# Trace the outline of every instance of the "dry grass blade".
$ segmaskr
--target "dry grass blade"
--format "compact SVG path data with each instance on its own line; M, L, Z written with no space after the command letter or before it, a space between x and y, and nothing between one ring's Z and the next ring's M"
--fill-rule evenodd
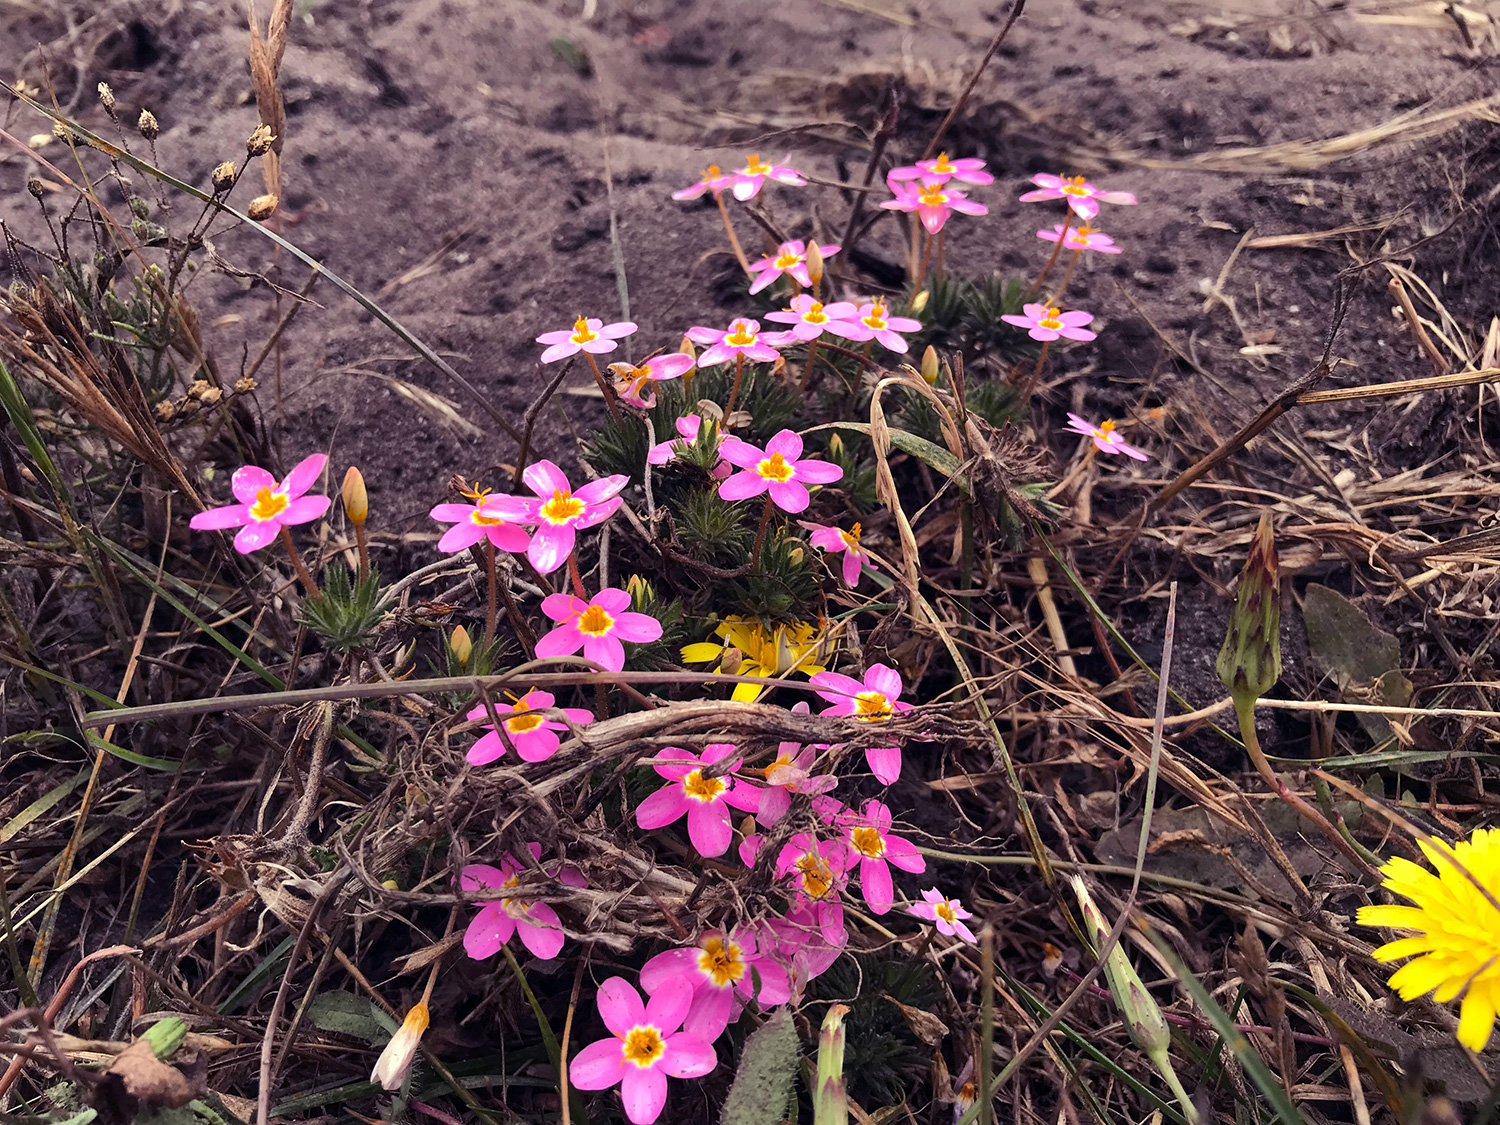
M288 37L289 25L295 0L274 0L266 34L262 37L255 0L246 0L250 34L249 49L249 63L260 123L271 129L273 139L270 149L261 156L264 183L267 195L279 198L281 191L281 156L286 128L286 115L279 79L280 67Z

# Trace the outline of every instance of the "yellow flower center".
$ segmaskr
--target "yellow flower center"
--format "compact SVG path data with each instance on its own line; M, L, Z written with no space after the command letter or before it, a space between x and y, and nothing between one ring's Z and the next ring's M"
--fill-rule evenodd
M944 206L948 203L947 194L941 185L932 185L923 187L919 194L919 202L926 206Z
M570 338L572 342L580 344L591 342L598 338L597 334L591 331L585 318L579 318L575 321L574 332Z
M882 836L878 829L869 826L852 829L851 836L851 842L854 848L863 855L873 859L879 858L885 853L885 844Z
M861 319L863 323L875 330L884 330L887 326L886 314L887 308L883 302L873 302L869 313Z
M726 788L726 784L721 778L704 778L700 769L694 769L682 778L682 786L686 797L701 803L709 803L716 799Z
M824 897L833 889L833 874L828 864L817 854L808 851L797 860L797 870L802 888L809 897L817 899Z
M756 472L768 481L779 482L785 482L792 479L795 474L793 467L787 462L781 453L776 452L756 465Z
M1038 326L1053 330L1059 329L1062 325L1060 318L1060 309L1054 308L1049 308L1043 317L1038 320Z
M758 154L752 154L748 159L746 167L744 171L747 174L753 175L758 174L768 174L771 170L771 165L762 162Z
M527 733L541 727L545 720L543 716L536 714L518 714L530 710L530 706L524 698L513 703L513 712L516 716L505 721L506 730L513 734Z
M698 969L713 982L715 987L722 989L738 982L746 975L746 966L743 960L741 947L718 937L708 939L698 957Z
M584 502L573 497L572 492L559 489L554 491L553 496L542 505L539 514L544 521L553 525L565 524L583 515L585 508Z
M721 177L721 170L719 166L715 165L709 165L706 169L701 182L708 183Z
M471 511L469 517L470 521L473 525L485 527L502 525L506 521L499 517L484 514L480 507L476 505Z
M1082 176L1077 176L1070 179L1064 179L1060 190L1067 195L1078 197L1087 197L1093 193Z
M937 918L951 925L957 921L956 915L953 907L947 900L933 904L934 913Z
M600 637L607 635L615 625L615 619L603 608L596 605L591 605L580 614L578 624L579 631L587 636Z
M754 344L757 339L757 334L749 330L747 322L735 322L733 331L724 338L724 343L734 347L744 347Z
M264 522L272 519L284 511L290 504L290 500L286 493L263 487L257 490L255 501L249 507L250 518L258 522Z
M1075 228L1074 237L1079 241L1084 241L1092 234L1097 233L1095 229L1085 224Z
M830 318L823 310L824 308L823 303L815 301L811 303L806 313L804 313L802 319L806 322L816 324L826 323Z
M893 712L893 705L886 695L877 691L867 690L857 693L855 718L865 721L878 721L889 717Z
M852 553L858 554L860 550L860 543L862 531L861 524L856 522L849 531L840 530L839 534L847 549Z
M625 1061L633 1064L640 1069L649 1069L657 1063L664 1053L665 1045L663 1036L656 1027L648 1025L636 1025L625 1035L622 1048L622 1054Z
M931 170L936 173L943 174L951 173L956 171L956 167L949 162L946 152L942 152L932 163Z
M769 765L757 771L760 772L769 780L772 774L777 770L791 765L793 761L793 757L789 754L785 753L780 753L776 759Z
M774 261L774 265L781 270L786 270L796 265L804 260L804 256L787 250L781 253Z
M627 393L639 397L654 378L652 370L648 367L631 367L627 374L622 377L626 387Z

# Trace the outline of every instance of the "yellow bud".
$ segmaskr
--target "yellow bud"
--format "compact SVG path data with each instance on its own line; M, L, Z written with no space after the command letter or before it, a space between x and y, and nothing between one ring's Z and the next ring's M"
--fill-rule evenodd
M137 122L137 128L141 135L149 141L154 141L159 134L159 124L153 113L143 108Z
M269 218L276 211L279 200L277 195L266 194L253 198L247 207L246 213L250 219L259 221Z
M449 648L454 658L461 667L466 667L472 655L472 642L465 628L461 625L454 628L449 638Z
M694 344L688 337L684 336L678 349L680 353L693 357L696 362L697 353ZM682 376L683 382L687 383L697 376L698 370L696 366L687 370Z
M363 525L368 515L368 500L366 487L361 473L356 467L351 466L347 471L342 484L342 500L346 515L355 525Z
M720 671L727 675L734 675L738 673L743 661L743 655L738 648L731 646L726 646L721 657Z
M382 886L387 889L394 890L401 890L399 881L394 878L389 878L382 881Z
M930 386L936 384L939 374L939 361L935 348L928 344L922 356L920 372L922 378Z
M914 314L918 314L924 310L928 302L930 295L929 291L924 289L916 294L913 299L910 306L910 311Z
M842 460L844 453L844 443L840 434L834 433L829 440L829 457L835 460Z
M401 1088L429 1022L429 1014L426 1004L418 1002L407 1014L401 1026L381 1053L371 1074L370 1081L379 1083L385 1091L391 1092Z
M824 262L822 254L815 239L809 239L805 259L808 275L813 286L816 287L820 285L824 275Z
M804 552L802 548L798 547L792 549L789 555L789 560L793 566L802 564L804 556Z

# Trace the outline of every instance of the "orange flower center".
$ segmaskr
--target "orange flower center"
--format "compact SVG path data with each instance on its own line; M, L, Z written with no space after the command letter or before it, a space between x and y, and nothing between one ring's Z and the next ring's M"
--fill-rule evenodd
M793 762L793 758L790 754L784 753L780 753L772 763L758 771L769 780L774 772L780 769L790 766Z
M591 331L585 318L579 318L575 321L574 332L570 338L572 342L580 344L591 342L598 338L598 334Z
M1037 325L1051 330L1056 330L1062 327L1062 322L1060 319L1060 309L1054 308L1049 308L1043 317L1038 320Z
M830 318L824 311L823 303L814 301L810 305L807 311L803 314L802 319L808 323L819 324L827 322Z
M804 256L788 250L783 252L774 260L774 265L781 270L786 270L796 265L804 260Z
M700 769L694 769L682 778L682 786L686 797L701 803L708 803L716 799L726 788L726 784L721 778L704 778Z
M648 1069L655 1065L663 1056L665 1048L664 1038L657 1027L646 1025L636 1025L624 1036L622 1051L623 1059L641 1069Z
M1104 440L1109 441L1113 441L1118 440L1119 435L1116 431L1115 423L1111 420L1104 420L1098 428L1098 436Z
M615 619L602 607L595 605L591 605L580 614L578 624L579 631L587 636L600 637L608 635L615 625Z
M893 705L886 695L877 691L867 690L857 693L855 718L865 721L878 721L889 717L893 712Z
M263 487L257 490L255 501L249 507L250 518L258 522L265 522L273 519L289 506L290 500L286 493Z
M752 154L748 159L746 167L744 171L747 174L753 175L758 174L768 174L771 170L771 165L762 162L758 154Z
M542 505L539 513L542 519L553 526L565 524L583 515L585 508L584 502L574 497L571 492L559 489L554 491L553 496Z
M943 189L942 185L924 186L919 195L919 202L926 206L945 206L948 202L947 194Z
M796 865L801 886L808 896L816 899L824 897L831 891L833 884L833 875L830 867L821 857L809 851L799 858Z
M862 532L861 524L855 523L849 531L840 530L839 534L847 549L852 553L858 554L860 550L859 546Z
M706 169L701 182L708 183L721 177L721 170L719 166L715 165L709 165Z
M741 947L718 937L708 939L698 957L698 968L715 986L722 989L740 981L745 976L746 966L743 960Z
M471 511L469 516L470 522L474 525L484 527L503 525L506 521L501 517L484 514L480 506L476 505Z
M854 848L863 855L873 859L879 858L885 853L885 844L882 836L878 829L870 826L854 828L851 833L851 842Z
M756 472L768 481L779 482L785 482L792 479L795 474L793 467L785 459L781 453L775 452L757 464Z
M747 323L741 321L735 323L733 331L724 338L725 343L735 347L744 347L754 344L757 339L757 334L749 330Z
M513 704L513 712L516 716L505 721L506 730L513 734L527 733L541 727L545 720L543 716L536 714L518 714L530 710L530 706L523 697Z
M957 921L956 915L951 903L947 901L943 901L933 905L935 916L945 922L951 925Z
M887 326L886 314L887 308L882 301L872 303L869 314L861 318L863 323L875 330L884 330Z
M1070 179L1064 179L1061 190L1064 194L1077 197L1086 197L1094 193L1082 176L1077 176Z

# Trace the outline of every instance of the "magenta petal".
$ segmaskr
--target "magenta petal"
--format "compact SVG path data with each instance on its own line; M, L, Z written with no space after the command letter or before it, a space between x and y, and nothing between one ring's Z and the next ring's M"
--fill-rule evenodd
M534 955L543 960L550 960L556 957L565 943L565 938L558 915L550 905L545 903L535 903L530 906L527 918L517 919L517 929L523 944Z
M624 668L624 650L620 639L613 633L600 637L583 636L583 657L610 671L618 672Z
M925 859L911 842L895 837L886 836L885 841L886 849L885 858L893 865L908 873L922 873L926 867Z
M536 656L541 659L572 655L585 645L584 638L575 621L557 627L538 640L535 651Z
M327 496L316 495L312 496L302 496L292 501L277 517L282 524L295 526L309 522L322 516L331 507L331 499Z
M902 759L900 747L882 747L866 749L866 761L873 774L885 785L892 785L899 778Z
M544 598L541 604L542 612L553 621L564 622L583 613L588 607L588 603L571 594L555 593Z
M460 883L460 890L464 892L472 892L501 888L508 876L504 871L491 865L483 864L471 864L464 867L461 872Z
M750 469L766 458L767 452L740 439L732 439L726 437L719 450L722 459L740 468Z
M674 979L664 980L650 995L645 1007L645 1021L659 1028L664 1035L669 1035L680 1028L691 1006L694 988L687 978L679 976Z
M556 491L571 492L571 487L567 478L555 464L549 460L540 460L528 466L523 474L523 483L540 497L549 498Z
M548 574L562 566L576 544L576 531L571 525L552 525L544 524L538 527L527 550L527 557L540 574Z
M695 947L668 950L649 959L642 968L639 975L640 986L650 995L655 993L668 979L679 979L695 975L700 950Z
M779 430L767 443L765 451L769 454L780 453L784 459L790 462L798 461L801 457L803 450L803 440L795 431L788 429Z
M723 1033L731 1020L734 1008L734 988L719 988L707 985L697 990L683 1025L684 1033L712 1044Z
M865 687L880 692L893 702L901 695L904 686L900 674L888 666L878 663L868 667L865 678Z
M816 688L828 690L818 690L818 694L827 701L837 704L852 704L854 696L864 689L864 684L850 677L837 672L818 672L809 679Z
M865 858L861 860L860 870L861 888L867 904L873 913L880 914L888 913L893 903L893 884L887 863L884 860Z
M716 1054L709 1040L692 1033L685 1032L668 1037L660 1068L668 1075L678 1078L696 1078L711 1072L717 1064Z
M761 494L766 490L768 482L758 474L750 471L744 471L731 476L719 485L719 494L722 499L733 502L748 499Z
M693 845L702 856L711 858L724 854L729 848L733 835L728 812L723 803L717 801L710 804L691 804L688 809L688 834Z
M511 738L519 757L526 762L541 762L550 759L559 749L560 743L557 733L551 729L552 724L547 724L540 728L519 734L512 734ZM472 750L470 760L473 763Z
M196 530L221 530L243 526L250 521L248 506L242 504L214 508L195 514L190 521L190 527Z
M624 1061L621 1041L613 1037L592 1042L574 1055L569 1064L569 1077L573 1086L580 1090L591 1091L606 1089L620 1082L624 1072Z
M511 524L502 524L481 529L484 537L499 550L517 554L524 553L529 549L531 538L523 529Z
M704 351L698 358L700 369L732 361L737 353L735 349L721 343L716 343Z
M688 800L679 784L671 784L646 797L637 808L636 820L640 828L648 830L659 828L674 822L688 812Z
M801 460L796 465L796 479L806 483L817 484L828 484L842 479L844 474L842 467L830 462L815 460Z
M842 569L842 574L845 584L852 589L857 586L860 579L863 562L862 555L855 551L849 551L845 556Z
M621 1096L627 1118L634 1125L651 1125L656 1121L664 1106L667 1093L667 1079L659 1064L643 1070L635 1065L622 1066Z
M596 999L597 1008L603 1021L612 1034L622 1037L633 1027L645 1021L646 1010L638 992L623 977L616 976L606 979L599 987Z
M245 465L235 471L231 480L231 488L235 498L245 505L254 502L261 487L275 491L277 482L273 475L265 469L251 465Z
M551 345L542 352L539 361L544 364L549 364L558 361L576 353L580 350L579 346L571 341Z
M618 615L628 610L631 603L631 596L627 591L617 588L610 587L601 590L595 595L590 604L598 606L606 610L613 616Z
M783 511L793 515L806 510L810 503L810 495L805 486L795 480L768 482L768 490L774 504Z
M466 761L471 765L478 766L487 764L503 756L506 752L504 744L497 732L492 729L487 733L478 739L466 754ZM518 743L518 753L520 748Z
M483 905L466 930L463 941L466 952L473 959L482 960L494 955L515 931L515 923L499 901Z
M326 466L328 459L325 454L313 454L306 458L293 468L284 480L284 489L291 498L300 497L314 485Z
M614 632L620 639L637 643L648 643L659 639L663 633L663 627L660 621L650 615L636 612L626 612L618 615L617 622Z
M617 474L592 481L582 486L572 494L589 505L601 504L616 497L629 484L629 477L623 474Z
M233 541L235 549L242 554L248 554L270 545L278 537L280 525L275 520L256 523L251 523L242 527Z

